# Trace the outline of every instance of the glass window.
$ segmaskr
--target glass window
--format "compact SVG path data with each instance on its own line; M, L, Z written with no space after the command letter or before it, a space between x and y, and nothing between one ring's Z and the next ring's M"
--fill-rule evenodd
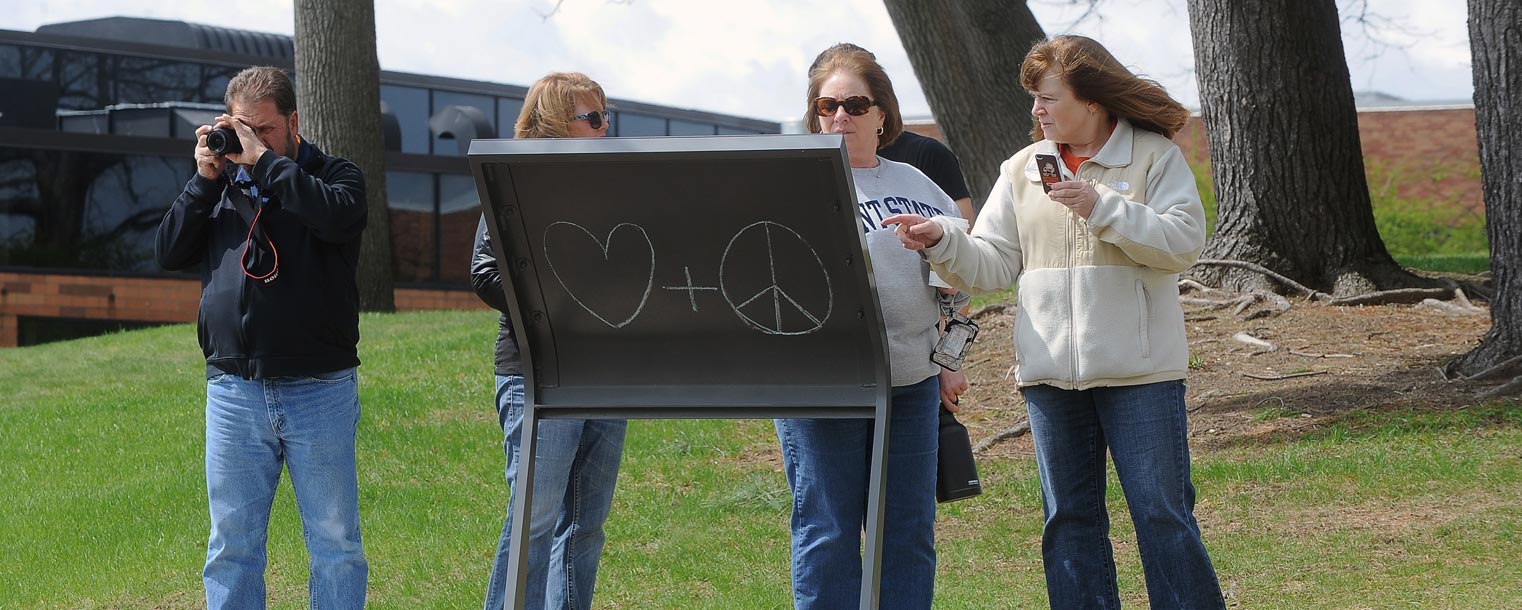
M216 66L202 66L205 74L200 80L202 87L199 101L206 103L223 103L228 82L241 70L235 68Z
M51 74L54 55L52 50L34 47L4 44L0 44L0 78L9 78L25 80L51 80Z
M58 128L57 110L60 90L51 74L53 54L47 50L11 45L0 45L0 107L0 126L53 130Z
M485 134L477 134L477 137L496 137L495 128L497 120L493 97L483 95L433 90L433 99L432 114L436 114L448 106L464 106L473 107L481 111L493 128L493 133ZM452 155L463 156L464 150L468 149L468 141L461 143L454 140L434 137L433 154L440 155Z
M696 135L713 135L716 133L714 124L708 123L703 123L674 119L669 120L669 135L677 136Z
M452 284L469 285L469 262L473 254L475 233L481 213L474 175L441 174L439 178L440 190L440 274L439 281Z
M632 136L667 136L666 122L664 118L630 112L616 111L614 119L613 127L617 132L617 136L625 137Z
M53 151L0 146L0 199L12 202L0 216L0 263L35 267L89 269L126 272L161 272L153 256L154 235L166 210L195 168L189 156L180 157Z
M404 153L428 154L430 137L428 128L429 108L428 91L424 89L382 84L380 88L381 98L386 104L389 110L397 117L402 136L401 149Z
M434 180L432 174L415 172L387 172L386 176L390 229L392 240L395 280L401 282L432 281L435 261L437 254L434 241L435 229Z
M226 84L237 72L235 68L148 58L118 56L114 59L114 73L110 74L114 89L114 104L145 104L165 102L222 102Z
M717 126L717 135L748 135L764 133L752 130L741 129L723 126Z
M497 114L498 138L513 138L515 133L515 125L524 103L522 99L503 97L498 97L497 101L498 107Z
M191 156L180 157L136 156L126 156L98 176L90 186L81 223L81 232L88 240L103 240L92 256L84 261L89 268L103 268L117 271L154 272L162 271L156 261L154 253L155 235L168 207L181 192L194 167Z
M88 110L101 109L113 103L108 92L102 90L101 63L105 57L98 54L67 51L57 51L55 57L56 65L54 69L61 92L58 108L74 110Z
M160 108L131 108L111 111L112 133L119 135L166 138L171 136L171 114L168 109Z

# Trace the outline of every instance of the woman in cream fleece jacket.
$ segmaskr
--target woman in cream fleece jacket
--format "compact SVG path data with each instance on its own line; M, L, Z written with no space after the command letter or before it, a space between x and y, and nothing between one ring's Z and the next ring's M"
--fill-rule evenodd
M1062 36L1036 45L1022 64L1022 84L1033 93L1033 144L1005 162L970 236L943 220L904 215L888 218L906 248L921 251L944 281L974 294L1019 287L1015 339L1018 383L1027 402L1043 492L1043 557L1052 608L1120 608L1105 502L1105 455L1112 455L1137 532L1151 608L1224 608L1221 591L1193 514L1195 491L1190 481L1184 389L1188 352L1176 276L1195 262L1205 242L1204 214L1192 173L1171 137L1183 125L1189 113L1157 84L1134 76L1097 42L1080 36ZM1040 177L1044 154L1059 167L1060 181L1045 186Z

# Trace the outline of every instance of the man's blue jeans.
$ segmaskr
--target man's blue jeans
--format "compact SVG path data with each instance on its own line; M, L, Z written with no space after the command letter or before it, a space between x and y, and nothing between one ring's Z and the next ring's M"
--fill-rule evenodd
M794 499L791 522L793 591L796 610L854 610L860 606L862 529L865 523L873 434L872 419L779 419L774 421L782 450L786 474ZM931 606L936 563L934 537L936 462L938 443L939 377L933 376L917 384L892 388L890 417L879 608L928 610Z
M534 477L528 547L528 570L525 595L525 609L588 610L591 606L597 569L605 539L604 525L611 508L626 429L625 420L539 419L535 451ZM505 475L509 488L514 490L521 457L519 450L525 404L523 377L496 375L496 393L499 422L504 431ZM510 574L508 570L512 513L510 502L493 563L484 606L485 610L502 610Z
M368 569L360 536L355 449L355 438L360 409L354 368L316 376L248 380L224 373L207 380L205 466L212 529L203 576L208 610L264 609L267 600L264 577L269 517L283 464L289 470L310 561L309 594L311 608L357 610L365 605Z
M1043 385L1024 387L1042 488L1045 522L1042 539L1044 566L1052 609L1119 609L1120 604L1105 501L1107 448L1112 457L1135 526L1151 609L1224 609L1223 596L1193 513L1196 492L1191 482L1183 381L1169 381L1150 384L1071 391Z

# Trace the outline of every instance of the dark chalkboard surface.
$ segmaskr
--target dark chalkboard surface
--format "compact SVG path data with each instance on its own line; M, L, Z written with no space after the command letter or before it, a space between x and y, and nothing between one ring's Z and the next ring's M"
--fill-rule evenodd
M703 416L744 417L775 414L775 408L798 409L796 416L844 415L843 407L872 409L887 382L883 332L843 144L838 136L784 135L681 138L475 140L469 155L498 256L523 354L530 402L541 408L573 410L590 417L609 407L632 408L616 416L672 417L672 410L715 409Z

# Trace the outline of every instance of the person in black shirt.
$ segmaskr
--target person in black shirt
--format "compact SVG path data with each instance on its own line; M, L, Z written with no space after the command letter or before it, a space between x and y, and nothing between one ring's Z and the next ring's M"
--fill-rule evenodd
M197 171L163 218L157 234L156 255L160 266L168 270L198 269L203 283L197 334L206 359L205 464L211 528L203 574L207 609L265 607L266 541L272 504L283 467L288 468L310 560L310 606L318 609L357 610L365 605L368 569L360 538L355 443L360 410L356 373L359 332L357 269L361 236L367 222L366 188L359 167L347 160L327 155L299 136L295 91L289 77L276 67L253 67L239 73L226 85L226 114L198 128L194 155ZM240 149L211 150L207 136L215 129Z
M921 135L905 129L894 142L878 150L878 155L887 159L908 164L917 168L940 187L957 205L964 218L971 223L975 220L971 196L958 159L948 147L937 139Z

